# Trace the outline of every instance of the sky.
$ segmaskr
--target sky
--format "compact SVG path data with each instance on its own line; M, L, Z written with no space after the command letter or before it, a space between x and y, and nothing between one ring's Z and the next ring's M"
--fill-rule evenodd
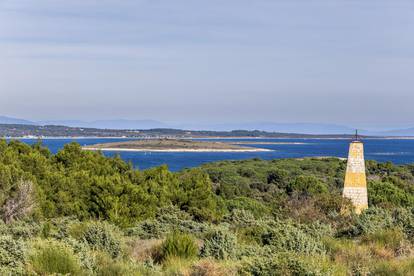
M391 0L183 0L0 0L0 114L34 120L80 119L87 120L123 118L128 119L152 119L167 122L251 122L260 121L284 123L302 122L329 123L363 126L414 126L414 1Z

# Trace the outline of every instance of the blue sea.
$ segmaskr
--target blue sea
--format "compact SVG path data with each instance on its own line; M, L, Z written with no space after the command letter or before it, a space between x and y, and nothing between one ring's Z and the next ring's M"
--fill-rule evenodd
M130 162L137 168L144 169L165 164L173 171L177 171L187 168L199 166L204 163L222 160L236 160L256 158L267 160L283 158L294 158L324 156L347 157L348 147L350 140L342 139L237 139L203 139L210 141L221 141L248 142L248 146L271 149L273 151L265 152L224 153L214 152L196 152L192 153L160 152L120 152L118 153L125 161ZM404 139L367 139L363 141L365 145L365 156L367 160L375 160L381 162L385 162L389 161L398 164L405 164L414 163L414 140ZM43 145L48 147L54 154L67 143L73 142L77 142L82 145L89 145L99 143L126 141L126 139L86 138L79 139L42 139ZM37 139L20 139L23 141L30 144L37 142ZM105 152L104 155L111 156L117 154L116 152ZM270 142L276 144L260 144L262 142ZM251 144L255 142L259 144Z

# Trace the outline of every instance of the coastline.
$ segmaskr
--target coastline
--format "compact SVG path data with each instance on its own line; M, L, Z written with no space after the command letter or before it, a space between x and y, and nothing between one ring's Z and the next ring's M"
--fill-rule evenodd
M264 139L281 140L286 139L309 140L350 140L353 138L345 137L339 137L335 138L331 137L252 137L234 136L230 137L210 136L204 137L177 137L173 139L180 139L201 140L206 139L215 140L219 139L222 140L234 139L235 140L242 139L246 140L255 139L255 140ZM150 138L146 137L136 137L114 136L53 136L31 137L24 137L26 136L18 137L6 137L2 136L0 139L24 139L28 140L57 139L106 139L114 139L137 140L144 140L159 139L161 138L153 137ZM361 138L361 140L414 140L414 136L390 136L386 137L369 137Z
M156 149L146 148L148 149L140 148L135 149L129 148L106 148L86 147L82 147L83 150L96 151L107 151L128 152L270 152L275 150L258 148L254 148L228 149L207 149L209 148L203 149Z
M251 141L245 142L241 141L235 142L228 141L224 142L233 145L306 145L310 143L298 142L255 142Z

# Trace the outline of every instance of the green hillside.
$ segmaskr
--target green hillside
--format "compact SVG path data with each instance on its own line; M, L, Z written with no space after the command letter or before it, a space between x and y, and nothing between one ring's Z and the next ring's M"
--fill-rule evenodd
M368 186L370 208L359 216L354 215L350 204L342 199L341 192L346 162L338 159L264 160L226 161L213 163L175 173L171 172L165 166L147 170L136 170L119 158L108 158L96 152L83 151L78 143L69 144L54 156L39 144L32 146L16 141L0 141L0 275L255 275L409 275L414 273L414 165L396 166L390 163L367 162Z

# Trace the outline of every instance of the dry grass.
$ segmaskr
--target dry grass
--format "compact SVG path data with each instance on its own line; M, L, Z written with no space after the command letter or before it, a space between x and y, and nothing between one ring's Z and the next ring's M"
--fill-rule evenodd
M234 264L230 266L230 265L223 263L216 262L215 260L209 259L203 259L193 265L192 268L191 276L230 276L237 275L237 268Z
M191 276L192 269L193 263L194 265L194 260L189 259L185 259L178 257L168 257L163 263L163 271L164 271L166 275L174 275L187 276Z
M149 260L153 260L155 255L156 255L163 241L162 239L151 239L147 240L134 240L128 243L130 250L130 255L132 259L138 262L144 262Z

